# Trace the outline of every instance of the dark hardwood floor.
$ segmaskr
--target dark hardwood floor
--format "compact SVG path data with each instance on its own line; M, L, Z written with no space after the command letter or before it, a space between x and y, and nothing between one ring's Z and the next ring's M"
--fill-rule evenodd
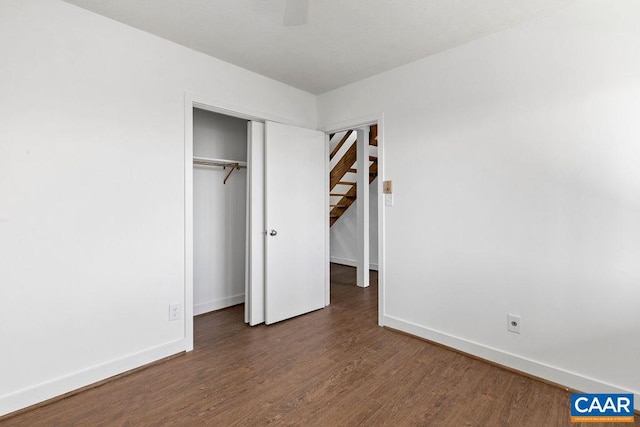
M372 286L366 289L356 288L354 268L332 265L332 304L325 309L270 326L249 327L243 323L243 306L237 306L196 318L194 351L50 404L2 421L1 426L142 426L157 425L194 426L263 425L342 426L364 425L417 426L570 426L570 394L560 389L513 373L438 346L377 326L377 276L372 272Z

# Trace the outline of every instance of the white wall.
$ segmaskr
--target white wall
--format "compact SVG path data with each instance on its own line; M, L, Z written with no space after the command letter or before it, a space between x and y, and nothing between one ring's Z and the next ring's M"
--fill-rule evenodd
M199 166L195 164L193 180L194 263L193 268L194 315L201 314L244 302L246 229L246 169L235 170L224 185L224 180L230 170L219 167ZM195 108L193 120L193 142L194 156L247 162L247 121Z
M384 179L393 179L395 206L385 208L385 324L467 351L584 391L628 390L640 394L640 309L640 145L640 3L633 0L582 0L547 18L488 37L319 96L319 126L323 127L384 111ZM521 335L506 331L506 313L522 315Z
M347 210L335 223L330 229L330 252L331 262L353 266L357 266L357 206L358 200L356 200ZM378 270L378 210L377 206L378 200L378 178L369 185L369 200L370 204L369 215L369 241L370 269Z
M57 0L3 0L0 4L0 191L0 302L0 341L3 347L0 368L0 415L185 349L185 322L168 322L168 305L185 300L185 226L184 113L185 91L258 113L269 119L315 128L316 97Z

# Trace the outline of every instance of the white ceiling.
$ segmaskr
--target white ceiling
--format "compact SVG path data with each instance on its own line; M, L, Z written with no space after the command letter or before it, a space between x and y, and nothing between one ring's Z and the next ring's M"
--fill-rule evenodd
M215 57L315 94L319 94L518 24L546 15L574 0L310 0L308 24L291 28L283 26L285 0L64 0L74 4Z

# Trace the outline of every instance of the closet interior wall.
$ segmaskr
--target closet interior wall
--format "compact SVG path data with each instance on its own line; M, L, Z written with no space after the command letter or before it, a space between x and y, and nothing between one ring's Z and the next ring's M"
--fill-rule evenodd
M194 165L193 185L194 239L194 316L245 302L245 274L246 215L247 168L237 169L224 181L230 171L229 167ZM247 155L247 122L244 120L194 108L193 127L194 158L217 159L246 165Z

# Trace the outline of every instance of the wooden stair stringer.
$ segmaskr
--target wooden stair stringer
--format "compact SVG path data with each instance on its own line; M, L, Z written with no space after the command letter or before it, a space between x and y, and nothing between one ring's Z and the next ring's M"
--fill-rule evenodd
M347 172L358 173L353 165L356 161L357 152L356 149L357 144L355 141L353 144L332 170L330 174L330 188L332 193L334 187L339 184ZM348 191L340 193L344 195L334 205L330 211L330 227L347 211L357 198L357 185L352 185ZM369 168L369 185L378 177L378 158L375 156L369 156L370 165ZM370 131L369 146L377 146L377 126L373 125ZM352 131L349 131L343 138L342 145Z
M334 187L341 181L344 176L353 166L356 161L357 151L356 143L353 143L351 147L347 150L343 156L336 164L333 168L330 173L330 191L333 191Z

